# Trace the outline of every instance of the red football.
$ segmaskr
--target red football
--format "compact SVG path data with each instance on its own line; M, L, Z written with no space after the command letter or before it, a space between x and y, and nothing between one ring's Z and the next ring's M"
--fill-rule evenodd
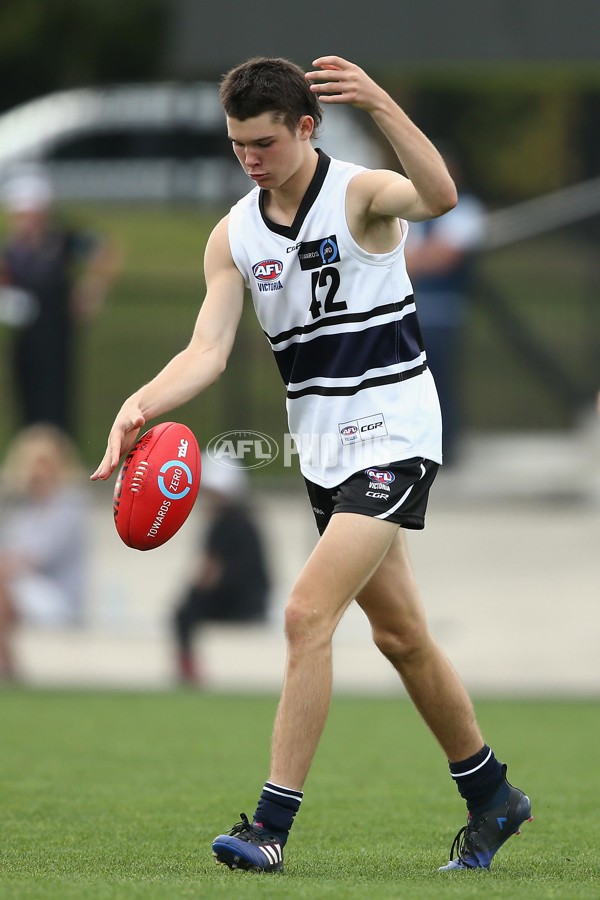
M201 462L200 449L193 433L187 426L173 421L158 424L142 435L127 456L120 469L114 491L113 504L115 524L120 537L127 546L140 550L147 550L164 544L181 528L191 511L197 496L200 482Z

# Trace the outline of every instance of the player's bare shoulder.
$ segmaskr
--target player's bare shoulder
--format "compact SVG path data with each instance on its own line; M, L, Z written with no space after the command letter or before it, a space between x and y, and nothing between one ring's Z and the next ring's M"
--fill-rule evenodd
M211 256L221 254L230 255L229 242L229 214L227 214L214 226L210 234L206 245L205 254Z
M222 272L235 269L229 238L229 215L225 215L214 227L210 235L205 248L204 261L205 274L208 280L212 275Z

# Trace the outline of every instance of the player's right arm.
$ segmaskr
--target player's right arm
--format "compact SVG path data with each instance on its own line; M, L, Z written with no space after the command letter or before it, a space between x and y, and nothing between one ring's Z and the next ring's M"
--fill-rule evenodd
M182 405L217 380L224 370L233 345L243 306L244 281L232 258L228 238L228 220L226 216L213 230L206 247L204 263L207 290L190 342L186 348L175 356L153 379L128 398L121 407L110 431L106 452L98 468L91 476L92 480L107 480L116 467L122 455L131 449L142 426L149 420Z
M433 144L396 103L389 94L360 67L344 58L336 56L324 56L314 61L315 70L305 73L311 89L323 104L347 103L368 112L381 130L394 150L407 176L387 170L366 171L354 179L349 196L367 223L388 218L403 218L412 221L426 220L442 215L454 207L457 201L456 188L441 156Z

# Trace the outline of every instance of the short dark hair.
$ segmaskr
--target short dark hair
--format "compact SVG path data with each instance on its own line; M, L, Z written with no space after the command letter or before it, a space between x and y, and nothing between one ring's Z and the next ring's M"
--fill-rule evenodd
M303 71L299 66L287 59L274 57L255 57L229 71L222 79L220 87L220 99L227 116L243 121L267 112L280 113L284 123L291 131L295 129L300 118L306 114L314 119L316 132L322 120L322 111L316 95L310 90Z

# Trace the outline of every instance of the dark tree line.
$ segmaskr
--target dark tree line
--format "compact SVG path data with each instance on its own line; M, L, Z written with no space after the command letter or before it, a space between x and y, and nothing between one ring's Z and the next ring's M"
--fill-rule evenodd
M40 95L59 89L122 81L146 80L162 76L165 56L164 47L168 31L169 0L2 0L0 7L0 112Z

